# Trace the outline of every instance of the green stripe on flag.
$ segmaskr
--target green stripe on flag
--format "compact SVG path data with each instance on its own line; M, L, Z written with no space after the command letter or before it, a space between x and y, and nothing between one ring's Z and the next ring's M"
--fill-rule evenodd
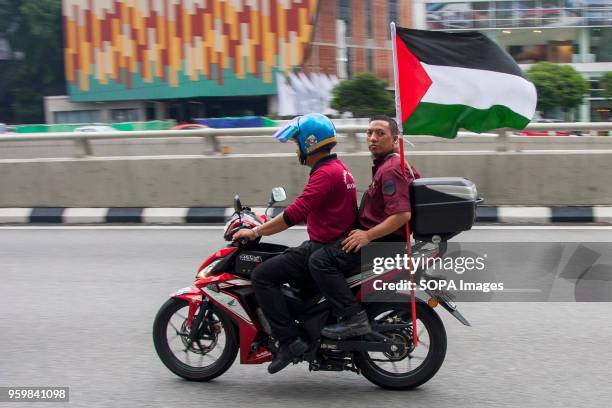
M421 102L410 116L403 124L403 134L438 136L448 138L456 137L458 130L462 128L473 132L482 133L489 130L503 128L524 129L531 120L518 114L507 107L500 105L495 105L487 109L478 109L463 105L449 105Z

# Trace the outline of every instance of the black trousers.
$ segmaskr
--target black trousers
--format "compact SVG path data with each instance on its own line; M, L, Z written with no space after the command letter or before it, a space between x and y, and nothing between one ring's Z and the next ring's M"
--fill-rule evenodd
M286 301L281 291L281 284L290 283L304 289L316 289L316 285L308 270L309 257L324 245L311 241L305 241L300 246L287 249L285 252L266 261L256 267L253 271L251 277L253 286L257 300L271 326L274 336L282 343L286 343L298 336L298 328L294 319L291 315Z
M342 250L342 239L327 245L314 252L309 261L309 270L314 280L331 305L336 316L342 318L351 316L361 311L362 307L353 294L346 282L346 277L363 263L370 264L374 256L387 256L392 257L396 254L403 254L405 246L402 236L388 235L375 240L371 245L359 251L347 253Z
M355 252L347 253L342 250L341 239L319 249L313 253L309 260L309 269L312 277L321 291L325 296L330 304L335 315L339 317L346 317L354 315L362 310L361 306L356 300L346 281L346 276L361 264L361 256L360 252L354 253Z

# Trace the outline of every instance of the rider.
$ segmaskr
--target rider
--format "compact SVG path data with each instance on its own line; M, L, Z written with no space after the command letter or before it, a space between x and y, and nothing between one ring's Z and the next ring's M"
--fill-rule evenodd
M354 229L341 243L326 246L319 255L311 258L310 271L313 278L334 309L336 315L345 318L338 323L325 327L322 331L323 336L336 339L342 339L362 334L361 330L368 320L364 312L355 313L355 301L346 285L344 273L351 271L361 263L360 249L372 241L381 242L406 242L404 225L410 220L411 214L409 192L409 186L412 180L420 177L419 173L411 166L406 168L407 174L402 174L397 146L399 139L399 129L395 120L385 115L379 115L371 118L366 134L368 147L372 155L373 163L372 171L373 177L368 190L364 193L359 210L359 229Z
M336 144L335 129L332 122L324 115L313 113L296 118L275 134L276 139L282 142L293 140L299 145L297 152L300 164L305 165L311 168L307 185L297 199L280 214L268 222L253 229L242 229L234 234L233 240L249 239L276 234L296 224L306 222L309 239L297 247L293 247L257 266L251 274L252 283L258 302L269 322L274 336L280 343L280 349L267 370L272 374L283 369L296 357L301 355L307 350L308 344L298 336L298 328L290 313L284 296L281 291L281 285L291 282L296 283L301 287L316 287L308 270L309 259L313 253L328 244L346 236L356 220L357 208L355 183L349 168L330 151Z

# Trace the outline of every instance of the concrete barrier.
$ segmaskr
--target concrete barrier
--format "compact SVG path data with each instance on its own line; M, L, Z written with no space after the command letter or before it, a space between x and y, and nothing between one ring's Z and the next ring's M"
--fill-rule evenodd
M293 154L273 155L186 156L94 158L72 159L0 160L0 207L224 207L230 205L234 194L239 193L244 203L250 205L263 205L267 201L270 189L278 184L286 187L290 201L301 191L308 177L308 169L298 165ZM425 177L462 176L474 180L488 205L527 205L548 206L571 205L612 205L612 152L608 150L593 150L585 151L562 151L518 152L472 152L468 151L440 152L413 151L410 159ZM342 154L358 182L358 190L363 193L371 177L371 162L368 153Z

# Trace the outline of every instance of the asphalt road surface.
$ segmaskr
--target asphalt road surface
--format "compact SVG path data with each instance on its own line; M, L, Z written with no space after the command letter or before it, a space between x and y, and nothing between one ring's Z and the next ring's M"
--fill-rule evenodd
M156 311L173 290L191 284L196 269L204 258L223 245L220 230L178 228L15 228L0 228L0 386L70 386L70 403L57 403L52 406L91 407L169 407L173 406L230 407L553 407L611 406L612 386L609 377L612 366L611 326L612 303L462 303L459 308L471 322L473 327L465 327L439 308L448 333L448 351L445 363L433 379L415 391L393 392L380 389L354 373L308 372L306 364L291 366L278 375L268 375L265 366L241 366L237 363L223 376L209 383L190 383L175 376L159 361L152 345L151 328ZM552 241L593 241L612 242L612 229L506 229L494 228L471 231L460 238L469 241L517 240ZM275 241L294 244L305 238L305 230L285 232ZM40 406L32 403L0 403L0 406Z

